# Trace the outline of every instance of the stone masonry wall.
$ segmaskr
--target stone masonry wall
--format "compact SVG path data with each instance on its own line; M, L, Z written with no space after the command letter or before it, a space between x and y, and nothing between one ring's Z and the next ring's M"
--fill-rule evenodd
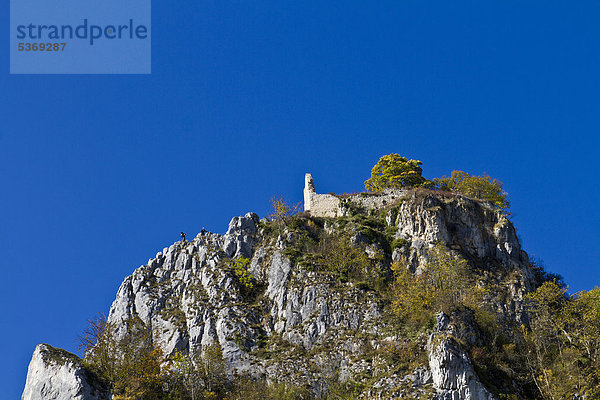
M316 193L313 179L311 173L305 174L304 201L304 210L317 217L336 217L345 215L348 209L343 205L350 202L355 206L366 209L372 209L381 208L393 204L406 194L406 191L401 189L387 189L381 193L360 193L347 196L343 198L330 194L320 194Z

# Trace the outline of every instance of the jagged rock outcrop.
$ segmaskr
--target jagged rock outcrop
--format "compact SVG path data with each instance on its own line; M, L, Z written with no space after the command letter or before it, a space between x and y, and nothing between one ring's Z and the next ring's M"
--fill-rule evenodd
M449 318L445 314L439 313L437 319L436 329L431 335L428 342L428 359L434 388L436 389L435 400L459 400L463 399L480 400L493 400L497 399L481 383L476 373L469 357L453 335L454 328L450 326Z
M347 354L355 353L361 344L352 333L361 330L376 332L380 311L374 296L357 289L350 283L342 285L342 290L334 291L335 279L304 271L293 271L293 264L276 245L256 247L259 221L254 213L232 219L227 233L223 236L212 234L200 235L188 243L177 243L165 249L124 281L111 308L108 321L117 326L125 333L127 319L138 316L160 333L156 339L167 355L177 350L199 354L206 345L219 343L229 366L238 373L247 373L279 380L287 369L294 374L301 372L313 377L315 385L320 381L323 369L330 369L333 373ZM263 303L252 305L244 296L231 273L226 267L227 259L234 255L253 256L249 266L250 272L265 286ZM262 360L253 354L260 350L262 338L277 336L286 342L286 349L279 350L278 360ZM296 353L310 350L329 339L334 340L341 345L337 350L306 361L303 366Z
M382 310L375 295L358 289L351 283L341 284L331 277L298 268L285 253L293 239L293 233L284 232L271 242L262 231L256 214L233 218L225 235L207 234L198 236L189 243L175 243L125 280L110 311L109 321L121 326L123 321L136 315L161 333L157 339L166 354L178 350L200 353L205 345L218 342L223 350L223 354L232 370L278 381L288 379L295 382L309 382L316 390L323 386L324 377L338 375L352 379L361 374L373 374L372 366L348 360L361 358L365 347L379 348L394 340L391 330L382 321ZM522 252L512 225L500 211L488 205L458 196L447 198L431 195L418 197L418 192L387 212L386 221L396 228L396 237L405 239L408 245L401 250L416 271L427 261L427 249L437 243L442 243L470 260L476 260L491 270L513 271L514 285L509 287L509 297L498 300L498 308L514 317L522 310L519 302L529 286L527 255ZM265 290L260 303L253 304L245 297L225 263L232 257L250 257L249 270ZM432 385L440 390L449 385L448 376L462 383L457 369L469 366L465 355L454 369L446 370L446 379L431 373L435 379L413 379L425 385ZM448 356L459 350L451 342L445 341L431 350L431 362L439 361L436 374L446 362L455 362ZM278 350L278 358L263 359L259 354L270 349L263 344L265 339L276 338L286 345ZM306 359L297 357L305 352L313 352L319 356ZM397 378L396 386L406 386L405 375ZM460 393L479 393L468 386ZM364 235L357 242L369 242Z
M407 240L407 245L394 251L392 258L397 260L403 257L413 271L419 273L428 260L427 249L436 243L441 243L473 264L483 273L486 284L496 285L499 289L487 299L507 321L516 321L519 325L527 321L522 304L525 294L532 290L534 280L527 253L522 250L514 226L502 211L488 203L476 201L459 195L444 196L416 191L407 197L399 206L388 211L386 218L389 224L397 227L396 237Z
M125 278L110 309L108 320L119 338L127 334L127 319L138 318L152 328L155 342L167 356L177 351L198 355L209 345L218 343L229 371L271 381L308 385L316 395L323 394L333 381L354 382L367 386L362 396L366 398L401 398L409 394L439 399L492 400L493 396L480 382L467 353L456 339L458 326L439 320L437 331L428 339L426 335L412 339L415 347L425 355L424 361L414 360L410 370L399 369L385 351L404 351L408 339L400 337L387 309L375 292L311 268L310 259L303 259L297 231L289 226L261 221L255 213L233 218L225 235L204 232L189 242L178 242L165 249ZM521 249L513 226L506 216L493 206L459 196L442 196L417 191L383 209L382 228L404 244L392 251L370 235L353 224L352 219L309 220L307 230L349 234L354 244L383 269L393 260L403 260L415 274L427 264L428 249L440 243L468 260L479 272L479 279L497 286L487 300L507 319L521 322L523 297L531 287L531 274L527 256ZM243 259L255 282L252 291L241 285L232 267L234 259ZM38 387L43 378L31 386Z
M499 262L509 268L519 268L528 263L528 257L521 249L514 227L500 209L458 195L447 197L431 194L425 195L415 192L412 197L403 202L399 208L391 211L389 216L393 219L396 212L395 223L398 229L397 235L411 240L413 249L411 254L415 263L415 256L421 246L436 242L443 243L452 249L459 251L465 255L490 262Z
M46 344L40 344L36 348L29 366L25 388L21 400L62 400L66 399L81 400L106 400L110 399L109 389L93 374L81 365L80 360L77 356L64 350L55 348Z

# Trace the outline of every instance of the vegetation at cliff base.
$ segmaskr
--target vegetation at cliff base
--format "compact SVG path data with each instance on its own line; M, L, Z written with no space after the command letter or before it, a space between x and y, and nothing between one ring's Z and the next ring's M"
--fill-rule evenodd
M88 326L80 340L80 350L85 353L84 365L92 371L108 384L115 399L160 399L162 395L163 380L161 365L164 360L161 350L153 344L151 330L138 318L131 318L125 322L126 333L121 337L117 334L116 326L107 322L106 317L100 314L95 318L89 321Z
M553 281L549 281L527 296L531 324L523 327L523 334L526 346L525 360L535 383L544 399L600 399L600 317L600 289L596 288L589 291L582 291L570 296L563 287Z
M85 354L83 362L85 367L101 379L110 388L113 400L214 400L218 399L243 400L283 399L296 400L306 400L312 398L306 388L283 384L269 384L242 376L232 379L228 377L221 347L218 343L204 346L200 353L191 353L176 351L167 358L153 341L154 334L148 325L144 323L138 318L132 318L126 322L127 328L120 336L116 325L108 322L102 314L88 322L88 326L80 340L80 348Z

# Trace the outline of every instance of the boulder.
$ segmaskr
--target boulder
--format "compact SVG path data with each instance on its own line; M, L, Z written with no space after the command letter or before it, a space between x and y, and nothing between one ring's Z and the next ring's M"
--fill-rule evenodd
M39 344L34 351L32 359L29 365L25 388L21 400L63 400L67 399L78 400L107 400L111 398L108 387L94 374L82 366L80 358L75 355L64 350L55 348L46 344Z

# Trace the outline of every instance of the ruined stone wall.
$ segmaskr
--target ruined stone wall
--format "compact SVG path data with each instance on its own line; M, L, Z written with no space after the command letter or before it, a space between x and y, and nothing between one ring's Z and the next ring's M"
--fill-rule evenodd
M400 189L387 189L381 193L360 193L341 197L330 194L320 194L316 193L313 179L311 173L305 174L304 201L304 211L310 212L311 216L322 217L336 217L346 215L349 208L376 209L392 205L405 195L407 191Z
M407 191L402 189L386 189L380 193L361 193L349 196L346 199L358 207L366 210L373 209L377 209L392 205L406 195Z
M334 195L326 194L318 194L314 193L311 198L311 207L310 211L311 215L321 217L335 217L343 215L343 213L340 207L340 199Z
M341 215L340 200L338 197L330 194L317 194L315 191L314 182L311 174L307 173L305 176L304 201L304 211L308 211L311 215L319 217L335 217Z

